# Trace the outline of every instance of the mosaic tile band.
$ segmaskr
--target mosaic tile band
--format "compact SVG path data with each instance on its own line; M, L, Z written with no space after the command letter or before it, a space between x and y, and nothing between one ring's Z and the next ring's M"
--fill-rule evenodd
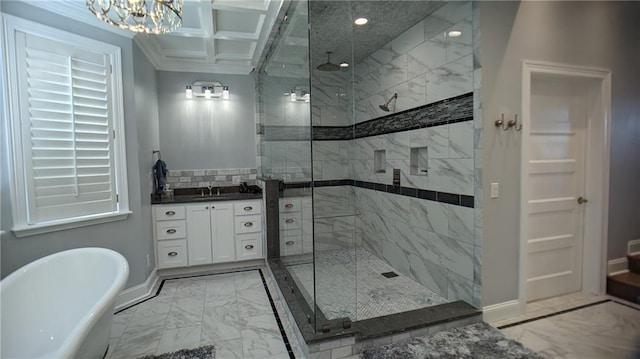
M393 133L462 122L473 120L473 92L432 103L386 116L349 126L298 126L267 126L261 125L257 126L257 134L263 135L263 141L309 141L312 137L314 141L347 140Z

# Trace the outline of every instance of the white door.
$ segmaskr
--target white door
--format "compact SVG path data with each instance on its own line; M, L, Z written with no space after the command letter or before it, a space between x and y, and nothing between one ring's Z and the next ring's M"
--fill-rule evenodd
M211 225L213 249L213 263L228 262L236 261L235 250L234 219L233 207L232 203L222 203L218 202L213 204L211 211Z
M195 265L209 264L212 263L212 245L210 219L210 204L198 204L186 206L187 234L188 263L190 266Z
M587 87L579 81L566 76L542 74L534 74L531 79L530 116L530 126L525 126L523 136L527 136L523 148L525 159L523 172L526 186L522 191L525 215L524 220L527 256L526 291L528 301L561 295L581 290L584 203L579 203L579 197L585 197L585 140L588 128L587 111Z

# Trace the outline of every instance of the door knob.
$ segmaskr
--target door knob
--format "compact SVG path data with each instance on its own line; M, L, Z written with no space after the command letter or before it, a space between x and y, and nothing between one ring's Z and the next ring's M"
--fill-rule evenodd
M588 200L584 198L581 195L577 200L578 204L580 204L587 203L588 201Z

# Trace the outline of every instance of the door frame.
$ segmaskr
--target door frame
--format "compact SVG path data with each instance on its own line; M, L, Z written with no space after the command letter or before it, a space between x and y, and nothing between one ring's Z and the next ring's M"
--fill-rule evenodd
M520 182L520 253L518 302L522 313L526 313L527 246L527 235L526 206L523 189L528 188L529 180L526 173L530 142L529 138L531 115L531 82L533 74L544 74L596 80L599 84L598 89L588 96L595 96L595 101L588 101L590 105L587 115L590 116L585 139L585 196L590 200L584 211L582 257L582 292L604 294L606 289L608 215L609 199L609 176L611 121L611 71L607 69L529 60L524 60L522 70L522 132Z

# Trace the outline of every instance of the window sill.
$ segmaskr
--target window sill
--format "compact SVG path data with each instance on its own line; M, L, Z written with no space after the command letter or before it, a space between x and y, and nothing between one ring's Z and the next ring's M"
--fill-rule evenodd
M17 238L53 232L88 226L98 224L116 221L124 220L133 212L128 210L123 211L80 218L69 220L50 222L41 224L17 226L11 229Z

